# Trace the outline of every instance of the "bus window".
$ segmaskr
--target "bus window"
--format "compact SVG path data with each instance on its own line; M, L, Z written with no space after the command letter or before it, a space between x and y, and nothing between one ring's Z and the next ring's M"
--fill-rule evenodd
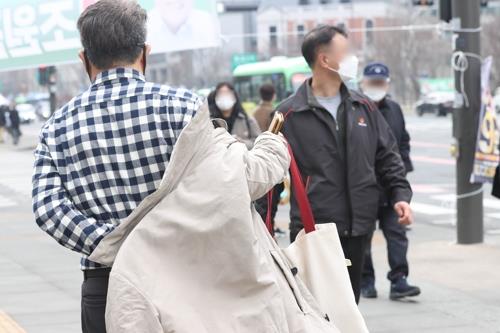
M274 74L256 75L251 76L235 77L235 86L239 94L242 101L249 102L258 103L260 100L259 91L260 87L264 84L272 84L276 90L277 100L280 101L286 98L286 93L285 78L283 74L279 73Z

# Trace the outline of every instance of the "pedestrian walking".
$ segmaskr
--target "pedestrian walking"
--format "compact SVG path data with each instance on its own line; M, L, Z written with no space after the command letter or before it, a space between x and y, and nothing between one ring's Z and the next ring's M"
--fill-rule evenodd
M413 221L409 203L413 193L406 178L403 162L398 152L397 143L386 122L374 103L362 94L349 90L345 84L348 80L356 78L358 62L354 55L349 54L349 40L344 30L336 26L323 25L312 30L305 36L302 46L302 54L312 70L312 78L304 82L296 93L279 105L278 110L286 116L283 132L293 150L304 180L316 223L336 222L345 256L352 262L349 272L355 298L359 301L362 270L367 240L375 228L379 199L379 182L390 194L391 207L397 212L400 224L407 225ZM302 227L298 206L292 187L290 236L292 242Z
M260 103L254 111L253 116L256 120L259 125L261 131L267 131L271 123L274 107L273 103L276 97L275 89L272 84L265 84L260 87L259 91L261 100Z
M411 285L406 281L409 274L409 266L407 257L408 245L408 238L406 234L406 227L399 223L397 214L390 205L390 193L381 188L378 212L378 222L386 241L390 270L386 276L391 283L390 294L390 299L399 299L405 297L420 295L420 288ZM406 129L404 116L399 104L388 96L390 85L390 75L389 68L383 63L371 63L364 68L361 89L375 103L387 122L395 137L400 155L403 161L406 173L413 171L413 167L410 157L410 136ZM371 243L373 236L373 232L368 238L368 242L366 250L362 281L362 296L368 298L377 298L377 292L375 285L375 273L371 253Z
M5 130L6 122L6 118L8 110L8 106L6 105L1 105L0 108L0 143L4 143Z
M9 107L6 116L6 125L7 131L12 138L13 143L14 145L18 145L22 133L20 129L20 120L19 113L16 107L16 103L12 102Z
M105 314L110 268L87 259L104 237L117 229L139 204L159 187L179 135L203 104L201 99L189 91L152 83L145 80L146 61L150 48L146 43L147 12L134 1L101 0L87 7L80 16L77 24L83 47L80 57L91 81L90 87L53 114L41 130L39 143L36 149L33 180L33 208L38 226L62 245L81 254L81 267L83 274L81 311L82 332L105 333Z
M247 114L243 108L238 94L232 84L227 82L223 82L218 84L215 90L208 96L208 102L210 109L211 118L220 118L225 120L227 124L228 130L233 136L246 145L248 149L252 148L255 140L261 132L255 119Z

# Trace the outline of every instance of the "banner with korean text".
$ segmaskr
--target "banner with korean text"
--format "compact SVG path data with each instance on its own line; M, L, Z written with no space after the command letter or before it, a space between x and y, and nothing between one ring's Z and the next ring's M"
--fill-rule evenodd
M52 65L78 61L77 53L81 47L78 31L76 25L79 16L83 9L97 1L93 0L25 0L21 1L7 0L0 0L0 71L21 69L45 65ZM148 11L148 42L152 45L152 53L168 52L218 46L220 39L220 30L217 14L215 0L139 0L139 4Z

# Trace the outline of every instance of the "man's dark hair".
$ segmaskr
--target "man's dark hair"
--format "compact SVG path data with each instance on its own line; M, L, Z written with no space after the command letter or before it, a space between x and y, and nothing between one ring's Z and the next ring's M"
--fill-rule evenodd
M96 3L86 8L80 16L78 20L77 26L80 33L81 41L87 57L91 63L100 69L107 69L118 63L130 64L135 62L143 50L146 39L146 31L147 13L135 0L101 0Z
M337 26L327 25L320 25L309 32L305 35L302 45L302 54L309 66L312 67L314 64L318 53L318 49L322 47L330 44L335 35L340 34L347 38L347 32L342 28Z
M263 101L270 102L274 97L275 93L275 89L273 85L271 84L263 84L260 88L259 90L261 98Z

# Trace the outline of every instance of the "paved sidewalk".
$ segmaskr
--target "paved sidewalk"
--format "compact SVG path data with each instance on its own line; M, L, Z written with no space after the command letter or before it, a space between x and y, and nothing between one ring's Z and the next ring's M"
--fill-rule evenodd
M423 293L418 297L404 301L392 301L388 300L389 282L384 278L388 268L385 243L380 232L376 234L373 247L375 266L377 271L379 298L373 300L362 299L360 306L372 333L382 332L387 333L395 332L478 333L500 333L500 237L487 237L487 243L479 245L458 245L453 242L454 230L420 224L410 233L410 237L414 240L410 246L410 282L421 287Z

